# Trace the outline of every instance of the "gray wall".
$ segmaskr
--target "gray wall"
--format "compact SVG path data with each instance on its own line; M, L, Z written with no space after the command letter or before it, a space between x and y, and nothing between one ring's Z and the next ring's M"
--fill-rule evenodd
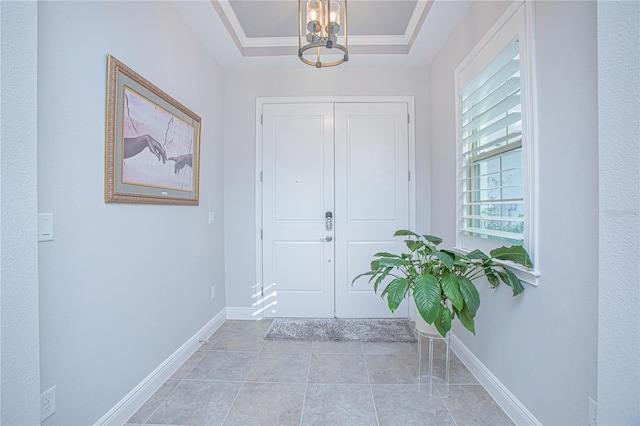
M39 402L40 380L39 370L38 285L38 249L36 239L36 196L37 174L36 163L37 131L35 125L37 106L37 6L35 2L4 2L0 3L0 62L1 66L0 127L0 303L0 425L39 424Z
M598 423L603 425L624 424L640 424L640 311L637 307L640 303L640 164L640 126L637 121L640 116L640 4L636 1L619 2L598 2L599 119L600 187L599 296L598 405Z
M38 210L53 213L55 241L39 244L41 390L57 384L57 412L44 424L90 424L96 421L224 308L223 115L223 71L169 2L42 2L38 3ZM202 117L200 188L200 203L198 207L104 204L106 72L108 52ZM216 212L216 224L207 225L207 212ZM217 299L210 300L210 285L216 284Z
M255 166L256 132L255 106L257 97L346 96L414 96L416 111L416 156L420 159L417 163L417 228L427 231L429 225L428 186L428 148L426 144L427 118L426 83L427 79L425 70L399 69L358 69L351 63L342 67L318 70L295 62L296 70L283 70L265 69L253 71L234 71L226 74L225 81L225 245L227 280L227 306L231 308L249 308L253 302L252 288L258 280L255 271L256 234L255 219Z
M527 285L523 295L513 299L506 285L493 291L480 283L482 304L478 313L475 337L458 325L453 331L493 374L544 424L587 424L588 396L596 397L598 272L598 192L596 2L553 2L535 3L538 105L539 189L538 213L539 257L536 261L542 274L537 287ZM445 237L445 245L455 245L455 138L454 70L482 37L509 4L505 2L477 2L472 5L429 69L432 206L432 231Z

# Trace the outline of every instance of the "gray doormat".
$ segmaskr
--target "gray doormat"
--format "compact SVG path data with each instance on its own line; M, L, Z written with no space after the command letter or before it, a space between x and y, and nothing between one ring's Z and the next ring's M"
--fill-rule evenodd
M334 340L341 341L384 342L412 342L416 341L413 322L407 319L338 319L294 318L276 318L272 322L265 335L266 340L305 340L328 341Z

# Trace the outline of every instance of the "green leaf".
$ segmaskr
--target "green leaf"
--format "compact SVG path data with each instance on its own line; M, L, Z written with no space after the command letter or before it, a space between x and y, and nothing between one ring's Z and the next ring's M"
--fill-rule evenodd
M485 267L484 270L485 275L487 278L492 288L495 288L499 283L498 277L496 275L496 271L489 267Z
M474 315L471 314L467 308L466 304L465 306L461 311L457 312L457 315L462 325L475 335Z
M465 303L468 309L472 316L475 316L479 307L480 303L480 297L477 289L471 280L463 276L459 276L458 281L459 287Z
M442 243L443 240L440 238L436 236L430 235L423 235L424 238L428 241L436 246Z
M454 269L457 275L459 276L466 275L467 271L469 268L469 264L462 262L456 262L454 265Z
M428 245L424 245L423 249L418 252L421 255L425 257L430 255L435 251L434 248Z
M370 267L371 271L377 271L379 268L380 270L380 265L379 260L374 260L370 263Z
M385 267L404 266L410 263L409 262L409 261L405 259L400 258L384 257L386 258L381 258L377 261L380 268L381 267ZM373 268L373 262L372 264L372 270Z
M512 284L511 286L513 290L513 296L517 296L518 295L524 291L524 287L522 283L518 277L510 270L509 269L505 269L507 274L510 278L510 280Z
M374 284L374 292L377 293L377 290L380 284L388 275L393 269L392 267L389 267L385 269L376 280Z
M464 254L460 252L453 250L440 250L454 257L455 262L462 261L469 261L469 258Z
M458 310L462 309L464 302L458 282L456 275L448 271L443 271L441 279L441 283L442 289L446 297L450 300L452 305Z
M405 240L405 241L406 246L411 250L409 251L413 252L423 247L424 247L425 244L423 242L414 240Z
M447 253L442 251L437 251L432 254L435 256L450 270L452 270L454 266L454 257Z
M395 312L398 307L406 296L407 292L409 288L409 280L405 278L397 278L391 281L385 290L387 298L388 305L391 312Z
M529 268L533 268L533 264L527 251L522 246L514 245L509 247L500 247L493 250L490 253L493 258L501 260L510 261L524 266Z
M444 338L451 328L452 316L451 311L447 308L443 307L438 318L434 323L436 328Z
M385 257L398 258L402 257L399 255L386 252L378 252L373 255L373 257Z
M516 296L524 291L524 287L519 279L512 271L503 266L504 272L497 272L500 277L504 283L511 287L513 291L513 296Z
M405 229L401 230L397 230L394 234L394 237L399 236L412 236L418 238L420 238L420 236L414 232L413 232L409 230L403 230Z
M353 279L351 284L353 285L355 282L355 281L364 276L373 275L377 272L374 271L369 271L358 275Z
M478 259L482 260L489 259L489 256L488 256L483 252L479 250L475 250L465 255L470 259Z
M441 304L441 292L439 284L435 277L428 274L424 274L419 276L415 279L414 286L414 297L417 309L420 314L425 320L427 323L432 324L438 316Z

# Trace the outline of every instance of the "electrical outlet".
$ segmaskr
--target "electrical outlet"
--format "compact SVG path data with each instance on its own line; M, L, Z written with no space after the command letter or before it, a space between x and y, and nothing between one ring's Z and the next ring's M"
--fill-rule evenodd
M211 286L211 299L214 299L215 297L215 285Z
M40 406L41 416L41 421L42 421L54 414L56 411L56 387L55 385L41 394Z
M588 425L591 426L597 426L597 402L589 396L589 410Z

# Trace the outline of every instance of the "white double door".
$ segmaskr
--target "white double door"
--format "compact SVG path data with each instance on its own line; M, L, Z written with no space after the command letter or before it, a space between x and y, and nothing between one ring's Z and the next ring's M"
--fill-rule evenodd
M368 270L374 252L401 250L404 243L393 235L396 229L409 228L409 168L408 107L406 103L304 103L300 104L263 104L262 148L263 167L262 171L263 281L264 314L268 317L330 317L355 318L407 317L408 311L405 303L393 314L365 277L352 285L352 278Z

